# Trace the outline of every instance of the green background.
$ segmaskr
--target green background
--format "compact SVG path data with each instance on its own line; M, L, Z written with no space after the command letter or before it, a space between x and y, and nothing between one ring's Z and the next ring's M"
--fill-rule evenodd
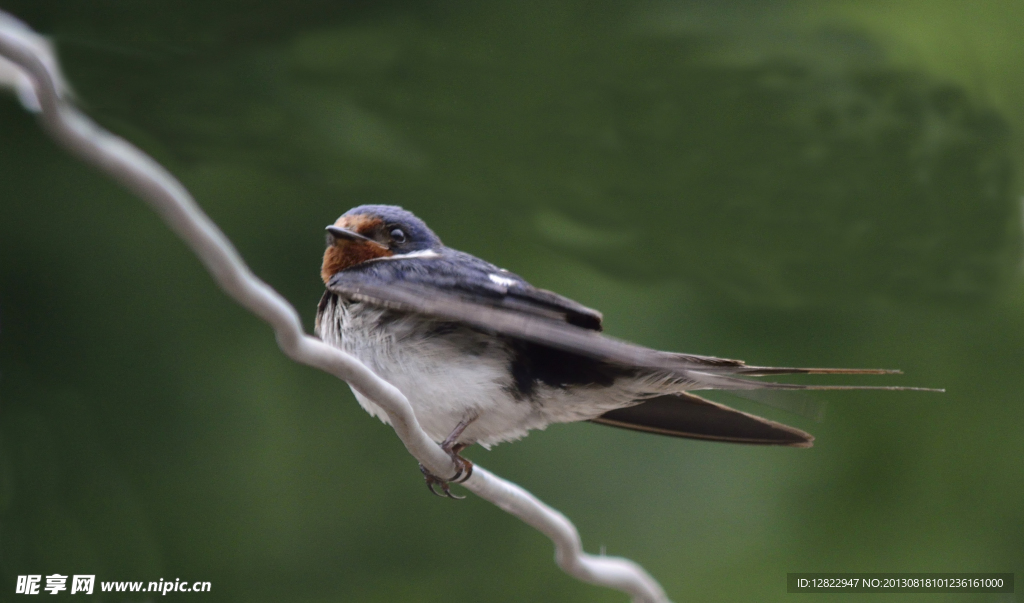
M676 601L850 600L848 595L786 595L786 572L1024 572L1024 292L1020 179L1024 117L1024 5L1016 1L562 2L168 2L3 0L0 5L54 39L81 106L99 122L150 152L183 181L260 276L297 306L310 330L322 285L318 277L324 227L351 206L368 202L398 203L424 218L445 241L605 312L607 333L657 348L738 358L759 364L901 368L906 375L846 382L946 387L947 394L846 392L814 395L829 405L823 422L728 397L717 399L810 430L818 439L810 450L758 448L655 437L587 424L562 425L468 457L527 488L577 522L587 551L627 556L643 564ZM97 574L97 580L205 580L213 592L172 597L201 601L624 601L624 595L573 581L556 569L549 540L478 498L455 503L428 495L416 466L392 431L361 411L343 382L285 359L267 327L223 296L197 261L143 203L57 148L9 94L0 103L0 599L10 600L17 574ZM1021 595L896 595L871 600L1016 601Z

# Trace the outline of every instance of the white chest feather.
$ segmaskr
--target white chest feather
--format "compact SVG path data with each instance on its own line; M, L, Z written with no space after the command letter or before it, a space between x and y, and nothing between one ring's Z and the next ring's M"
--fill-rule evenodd
M531 429L542 429L551 423L579 421L594 418L606 411L636 403L641 396L660 388L634 379L621 380L611 387L590 386L562 387L539 386L529 399L517 395L510 368L514 354L505 340L455 324L428 320L420 316L399 314L364 303L338 301L326 304L317 320L317 334L326 342L354 355L381 377L397 387L408 398L423 429L436 441L443 441L458 423L470 416L477 417L464 432L459 442L490 445L523 437ZM355 391L358 402L372 415L389 422L383 410Z

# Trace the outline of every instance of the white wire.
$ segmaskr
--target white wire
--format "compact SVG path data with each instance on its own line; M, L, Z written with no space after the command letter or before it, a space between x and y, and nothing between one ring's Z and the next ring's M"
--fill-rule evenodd
M280 348L293 360L321 369L345 381L386 411L396 432L412 456L436 475L451 475L457 471L448 455L423 432L406 397L395 387L378 377L355 358L304 333L297 312L284 298L253 274L228 239L200 208L182 184L163 167L133 145L98 126L70 104L56 58L40 36L12 16L0 10L0 55L18 68L5 70L0 62L0 86L14 87L26 108L39 111L41 123L51 135L69 151L109 175L145 200L199 257L221 288L232 298L271 325ZM634 601L657 603L669 601L660 585L640 565L623 558L589 555L583 552L579 532L566 517L514 483L498 477L478 465L464 487L550 537L556 547L556 562L564 571L582 581L619 590L631 595Z

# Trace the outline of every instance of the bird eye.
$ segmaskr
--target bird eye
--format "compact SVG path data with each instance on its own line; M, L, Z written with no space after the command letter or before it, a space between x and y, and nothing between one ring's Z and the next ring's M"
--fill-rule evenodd
M393 241L400 244L406 242L406 235L402 229L396 228L390 232L390 236Z

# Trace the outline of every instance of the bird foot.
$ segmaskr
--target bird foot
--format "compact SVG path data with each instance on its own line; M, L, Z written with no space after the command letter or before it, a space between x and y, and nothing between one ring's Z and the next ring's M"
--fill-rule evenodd
M419 467L424 476L427 487L434 495L441 497L447 496L448 498L460 500L466 497L452 494L450 488L450 483L463 483L471 477L473 470L473 463L458 454L466 445L458 445L452 446L443 444L442 447L451 457L458 469L455 475L448 479L444 479L437 476L430 472L424 465L420 464ZM434 487L436 485L440 486L443 494L437 492Z

